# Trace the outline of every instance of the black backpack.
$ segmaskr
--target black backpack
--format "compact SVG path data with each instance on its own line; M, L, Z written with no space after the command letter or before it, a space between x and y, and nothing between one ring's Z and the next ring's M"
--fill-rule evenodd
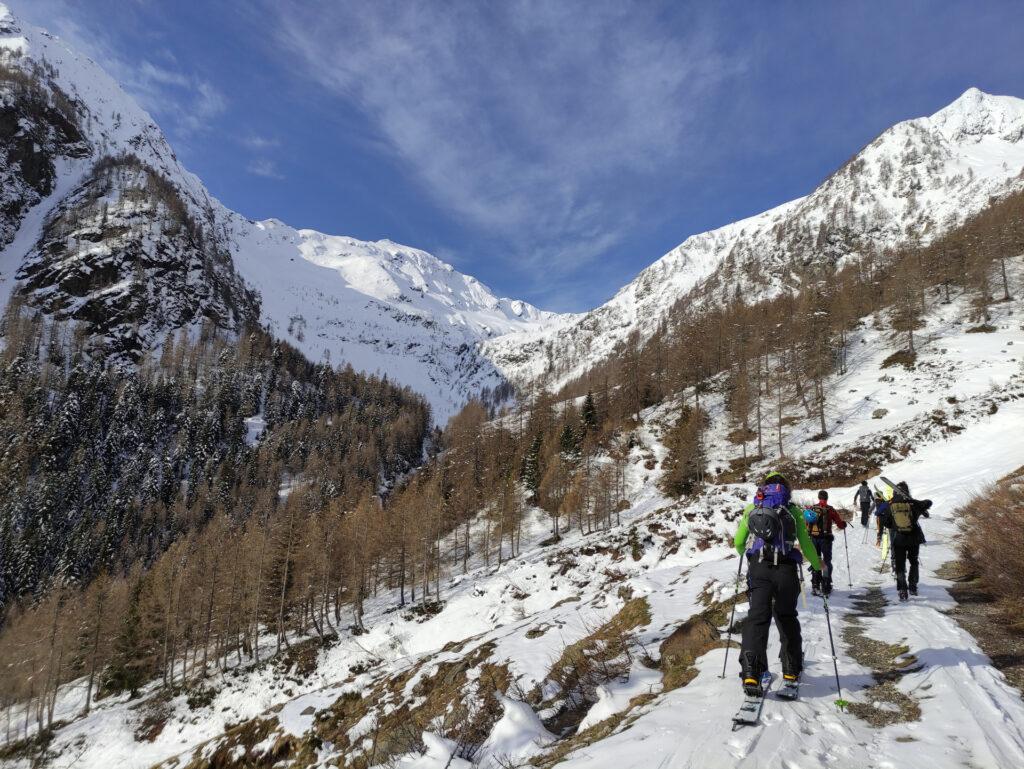
M769 555L777 565L780 554L784 556L789 553L795 532L791 514L788 508L789 491L781 484L767 484L760 489L748 518L748 532L755 537L755 543L750 552L759 552L762 561Z
M825 517L828 511L819 505L816 505L808 509L814 516L809 520L805 512L805 520L808 525L808 533L813 537L821 537L827 534Z

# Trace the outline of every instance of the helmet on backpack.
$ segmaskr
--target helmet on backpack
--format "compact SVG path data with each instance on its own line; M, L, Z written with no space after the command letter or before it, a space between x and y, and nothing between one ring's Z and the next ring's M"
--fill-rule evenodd
M785 486L787 489L791 488L790 484L786 478L781 472L775 471L771 471L765 475L761 485L764 485L770 483L779 483Z
M755 494L754 503L756 507L773 508L788 505L791 495L791 488L789 482L781 473L773 471L765 475Z
M773 472L766 475L755 495L753 507L748 516L749 531L755 538L755 545L749 552L758 553L763 560L768 553L778 564L778 558L789 554L792 548L793 522L788 509L791 497L789 483L781 473Z

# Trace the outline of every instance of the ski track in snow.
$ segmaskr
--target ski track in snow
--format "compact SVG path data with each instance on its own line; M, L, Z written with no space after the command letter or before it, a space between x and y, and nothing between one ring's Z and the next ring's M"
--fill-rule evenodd
M802 681L800 701L789 703L768 695L759 725L729 733L732 716L741 700L736 649L731 650L727 678L720 679L725 649L711 651L698 661L699 676L687 686L667 694L625 731L571 756L565 768L614 769L752 767L893 767L979 767L999 769L1024 766L1024 703L980 650L975 640L944 613L954 603L933 570L954 557L952 538L956 531L948 513L982 485L1018 468L1024 459L1024 433L1009 435L1000 420L991 420L946 443L928 446L905 462L886 468L888 477L908 480L911 489L934 500L935 515L922 521L930 542L921 550L922 571L921 594L907 603L899 603L888 567L882 575L873 533L864 545L859 522L847 528L853 590L848 589L843 537L837 537L834 554L835 590L830 604L843 694L850 701L863 701L860 692L872 683L869 672L846 656L840 636L852 597L881 586L888 601L883 619L865 619L866 635L879 641L906 643L924 668L901 678L897 688L921 700L922 720L875 730L853 715L835 710L835 681L822 601L807 594L801 613L807 665ZM670 596L660 571L639 578L650 590L655 617L685 616L693 611L692 595ZM701 584L709 577L730 585L735 576L735 559L706 564L689 575L690 582ZM1001 418L1012 424L1024 424L1024 404L1014 404ZM768 655L776 669L780 645L773 627ZM852 498L853 488L832 489L835 501Z

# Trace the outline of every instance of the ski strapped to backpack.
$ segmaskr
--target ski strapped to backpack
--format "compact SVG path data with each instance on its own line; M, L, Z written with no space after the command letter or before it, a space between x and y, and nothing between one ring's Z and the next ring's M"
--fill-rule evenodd
M774 564L778 565L780 553L785 558L792 548L793 536L787 536L791 531L795 534L791 515L788 508L790 493L785 484L778 482L767 482L759 489L755 497L754 506L748 517L748 530L755 538L754 546L750 550L751 554L758 553L762 561L768 556L773 559Z
M896 531L905 534L912 533L914 529L913 510L913 500L898 486L882 476L881 480L893 489L893 498L889 505L889 511Z

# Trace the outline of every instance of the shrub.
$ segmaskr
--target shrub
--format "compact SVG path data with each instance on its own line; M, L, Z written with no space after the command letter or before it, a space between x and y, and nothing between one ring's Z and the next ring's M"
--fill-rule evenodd
M902 365L906 370L912 370L915 365L917 357L916 352L912 352L908 350L900 350L887 357L882 363L880 367L884 369Z
M1021 612L1024 608L1024 467L997 484L983 491L960 509L962 532L959 543L961 556L978 576L985 589L994 596L1019 628L1024 628Z

